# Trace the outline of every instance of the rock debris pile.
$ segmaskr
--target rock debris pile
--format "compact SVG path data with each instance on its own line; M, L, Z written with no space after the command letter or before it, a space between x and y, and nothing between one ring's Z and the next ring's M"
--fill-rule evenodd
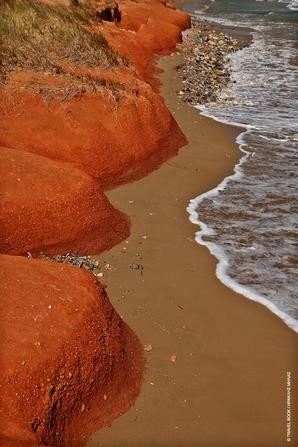
M230 76L226 63L229 54L236 51L240 46L237 40L223 33L210 28L210 26L198 20L193 20L192 28L184 33L184 40L181 49L185 56L186 63L177 68L182 80L183 86L178 94L184 101L193 105L209 102L216 100L218 94L224 86L228 83Z

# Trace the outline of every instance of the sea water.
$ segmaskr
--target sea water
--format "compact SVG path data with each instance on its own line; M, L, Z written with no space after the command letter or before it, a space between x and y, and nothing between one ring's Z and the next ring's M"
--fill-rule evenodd
M297 99L298 95L297 35L298 1L274 0L263 1L259 0L241 1L216 0L210 3L206 13L200 13L201 1L191 6L192 10L205 19L222 26L245 27L251 29L252 37L251 44L230 56L228 62L231 73L231 81L221 94L218 101L198 107L203 114L219 121L238 125L244 127L237 140L243 155L233 174L214 189L191 200L188 209L191 221L201 228L196 234L197 242L208 247L218 260L216 273L219 279L234 290L249 298L262 303L281 318L291 328L298 332L297 268L298 262L298 157L297 153L298 131Z

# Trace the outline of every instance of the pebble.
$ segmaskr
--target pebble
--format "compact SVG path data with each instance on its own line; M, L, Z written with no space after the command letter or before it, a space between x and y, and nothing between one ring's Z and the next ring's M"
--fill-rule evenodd
M140 270L142 273L144 269L144 266L141 264L137 264L133 263L135 264L130 264L129 267L134 270Z
M239 45L238 41L223 33L215 30L201 20L197 19L193 19L192 28L184 33L184 38L180 49L184 55L185 64L176 68L184 85L178 94L184 101L193 105L214 101L223 87L227 84L230 78L229 71L226 66L227 58L228 54L239 49Z
M114 268L110 265L112 264L106 263L105 262L104 267L107 271L112 271L113 269Z
M80 256L74 255L70 253L62 254L63 255L49 256L47 255L42 253L40 256L41 259L51 262L55 262L74 265L88 270L92 272L97 268L99 264L98 261L93 262L89 256ZM28 258L29 256L29 251L28 253Z

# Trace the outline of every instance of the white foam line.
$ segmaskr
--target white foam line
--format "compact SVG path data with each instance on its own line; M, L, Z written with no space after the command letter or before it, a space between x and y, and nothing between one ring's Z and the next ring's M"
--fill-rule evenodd
M216 268L216 275L219 280L229 288L251 300L259 303L265 306L273 313L279 317L285 324L296 332L298 332L298 321L293 318L281 310L273 303L263 296L258 294L250 288L241 285L227 275L227 271L229 264L229 260L225 253L220 247L213 243L203 240L204 236L215 234L213 230L209 228L205 223L199 220L198 205L206 198L216 195L220 191L224 190L230 180L241 177L241 166L251 154L243 149L244 143L243 138L246 133L253 129L253 126L243 124L220 119L206 112L202 106L196 106L202 115L207 116L217 121L227 124L247 129L238 135L236 141L239 145L240 150L244 153L239 162L234 168L233 174L227 177L216 187L202 194L191 200L187 208L189 215L189 220L194 224L200 226L200 230L195 235L195 239L198 244L205 246L209 249L210 253L216 257L218 261Z
M288 3L287 6L290 10L297 11L298 9L298 1L296 0L289 1L287 0L278 0L280 4L281 3Z

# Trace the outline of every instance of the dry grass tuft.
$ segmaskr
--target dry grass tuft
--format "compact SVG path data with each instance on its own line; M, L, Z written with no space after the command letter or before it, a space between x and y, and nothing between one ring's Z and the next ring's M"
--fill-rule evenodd
M21 69L64 76L62 67L63 63L69 63L73 67L85 66L100 69L111 69L121 64L128 65L127 59L120 56L110 48L106 40L102 35L88 31L87 27L98 20L90 7L73 2L71 7L47 5L31 0L0 0L0 80L3 84L8 80L10 72ZM97 89L102 83L86 77L83 82L92 89Z

